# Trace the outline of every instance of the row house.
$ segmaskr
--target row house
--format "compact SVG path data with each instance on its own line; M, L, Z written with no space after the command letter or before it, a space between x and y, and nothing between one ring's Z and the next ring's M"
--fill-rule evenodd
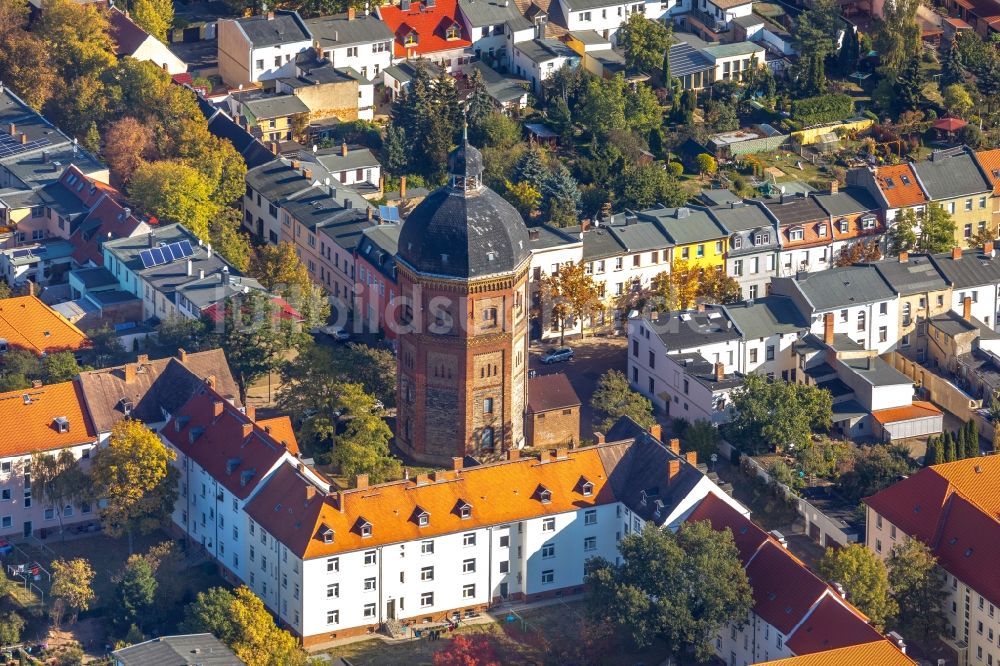
M368 633L387 624L405 632L407 625L461 619L505 599L534 600L582 591L585 559L594 556L615 559L619 539L648 525L677 526L703 498L712 493L741 512L747 512L699 471L692 454L681 457L676 439L668 446L626 419L607 433L612 442L578 450L543 451L540 458L521 458L512 450L506 460L465 468L458 458L450 469L372 486L360 475L352 488L335 492L247 412L241 412L208 390L194 397L162 431L178 452L185 476L174 514L175 526L204 546L232 580L248 585L285 626L307 645Z
M1000 508L999 499L1000 455L994 454L928 467L864 500L866 515L866 546L883 561L892 554L893 549L911 539L919 540L930 549L943 573L944 586L939 600L946 619L945 640L957 653L959 663L994 665L1000 662L1000 581L994 573L994 564L1000 556Z
M472 57L469 48L473 45L459 14L457 0L426 0L422 1L402 0L398 5L381 5L376 10L378 16L394 35L393 46L393 63L411 59L424 58L438 65L447 72L453 72L459 65L468 63Z
M729 419L730 392L742 384L742 377L752 372L787 381L796 381L796 367L792 347L809 328L809 323L790 299L778 296L766 296L753 301L723 306L706 306L703 311L657 314L630 318L628 329L628 376L632 388L650 399L657 408L673 417L692 421L700 419L723 423Z
M226 85L234 88L297 75L295 57L301 52L313 47L314 37L296 10L269 10L264 14L234 19L222 19L217 22L217 30L219 73Z
M941 206L951 217L955 224L955 245L959 247L969 247L972 238L976 233L984 231L994 223L993 183L984 171L972 150L964 146L934 152L927 160L910 163L919 183L932 205Z
M813 273L801 274L794 278L780 277L772 281L772 293L788 297L795 303L801 313L811 321L810 331L816 335L823 336L826 324L825 314L834 314L835 333L846 335L863 349L876 351L880 354L895 348L899 339L898 331L899 321L898 312L899 302L896 293L871 264L827 269Z
M875 198L882 211L887 228L891 228L899 215L906 211L913 211L918 217L923 214L930 199L921 187L911 163L854 169L847 172L847 185L865 188L869 194Z
M364 330L371 332L380 332L386 340L395 345L397 331L394 326L385 324L393 319L389 314L398 290L396 271L396 262L400 225L396 224L379 224L362 230L355 257L356 278L354 288L355 294L356 314L355 321L363 322Z
M180 224L156 226L143 236L134 236L105 242L102 247L104 268L118 281L118 289L142 300L144 320L155 317L161 320L171 317L198 319L221 306L227 298L251 291L265 291L257 280L243 275L214 251L210 243L205 243Z
M360 73L362 77L375 82L381 82L383 72L392 64L394 35L391 29L375 15L366 13L359 16L354 7L349 7L346 14L339 14L308 19L305 23L313 37L315 46L334 67L340 69L350 68Z
M753 300L768 294L771 277L777 276L777 268L780 249L777 223L760 201L739 201L711 207L711 214L729 233L728 246L725 258L725 273L739 282L743 298Z
M957 314L964 314L967 297L971 302L971 315L993 330L997 330L1000 314L1000 261L996 257L993 243L986 243L984 247L965 250L954 248L951 252L932 255L928 257L947 283L951 291L949 309Z
M788 551L783 538L766 532L751 521L749 517L713 496L706 496L687 518L687 522L708 521L715 530L730 532L752 588L753 605L748 617L726 624L716 634L714 642L716 656L724 663L734 666L749 666L753 664L796 664L795 657L803 657L803 664L872 663L887 666L911 666L916 663L905 655L905 646L897 636L884 637L870 625L869 619L845 598L842 589L819 578L800 560ZM876 658L870 662L854 659L852 655L870 655ZM846 661L835 661L842 656Z
M510 66L513 45L542 35L536 35L535 24L523 15L516 4L507 0L458 0L459 17L472 44L471 48L476 57L484 61L488 66L506 69Z
M694 268L722 272L725 267L725 260L728 247L728 231L707 208L699 206L671 208L662 207L643 211L637 215L641 219L651 221L666 237L672 246L668 263L683 262Z

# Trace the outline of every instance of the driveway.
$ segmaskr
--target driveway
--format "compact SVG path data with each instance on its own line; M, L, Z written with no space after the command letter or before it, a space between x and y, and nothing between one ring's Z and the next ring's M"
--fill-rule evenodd
M539 375L558 373L565 373L581 401L581 439L593 439L593 411L590 406L590 401L600 377L609 370L626 371L627 363L626 359L627 339L623 337L594 337L569 341L565 345L574 349L575 355L571 361L547 365L542 364L539 359L542 354L551 347L558 346L558 340L553 343L533 344L530 349L529 368L537 371Z

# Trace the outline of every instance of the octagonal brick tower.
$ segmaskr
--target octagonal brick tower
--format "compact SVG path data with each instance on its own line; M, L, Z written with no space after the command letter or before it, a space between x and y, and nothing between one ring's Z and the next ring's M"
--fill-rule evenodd
M428 196L407 218L400 231L397 259L399 292L396 319L402 328L398 337L397 445L414 459L431 464L450 465L452 458L468 455L484 456L523 446L526 397L528 323L527 281L530 258L526 223L514 207L482 183L482 155L465 140L449 157L449 183Z

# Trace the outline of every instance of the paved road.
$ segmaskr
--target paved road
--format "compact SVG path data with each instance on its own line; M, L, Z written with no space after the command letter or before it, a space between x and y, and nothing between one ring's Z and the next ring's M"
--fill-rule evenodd
M568 342L566 346L573 347L576 356L568 362L544 365L539 360L541 355L552 346L558 346L558 341L554 344L541 344L531 346L529 368L537 371L539 375L561 372L566 374L571 384L581 400L581 438L590 440L593 436L593 412L589 405L598 380L607 370L615 369L625 372L627 340L622 337L596 337Z

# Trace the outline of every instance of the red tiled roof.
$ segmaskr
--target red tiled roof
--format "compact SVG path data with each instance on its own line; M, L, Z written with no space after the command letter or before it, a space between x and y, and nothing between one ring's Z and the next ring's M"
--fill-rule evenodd
M528 380L528 412L536 413L581 406L581 401L564 373L554 373L546 375L539 375Z
M942 130L950 132L959 130L967 125L967 122L961 119L949 117L945 117L936 121L931 125L935 129Z
M808 611L828 589L827 585L812 573L807 567L784 548L772 540L767 540L746 567L754 599L754 612L786 636L803 619Z
M282 416L263 420L257 420L257 424L265 429L277 441L287 445L289 451L293 454L297 454L299 449L291 420L289 416Z
M70 164L61 175L59 181L64 187L88 208L92 206L106 194L119 200L123 198L121 193L113 187L107 184L88 177L77 166Z
M994 189L994 194L1000 194L1000 149L994 149L990 150L978 151L975 154L977 160L990 181L992 182Z
M898 165L878 167L875 171L875 177L877 185L891 208L903 208L925 204L928 200L918 183L915 173L909 164L902 164Z
M179 451L190 457L238 498L245 499L289 450L261 427L210 387L204 386L179 410L161 432Z
M868 623L866 618L858 611L850 608L832 595L827 595L815 608L787 640L788 647L797 655L809 654L848 646L868 643L884 639L882 635Z
M0 423L5 424L0 430L0 457L20 456L43 451L52 451L97 441L97 435L87 411L81 390L77 382L72 381L0 394ZM55 418L66 417L69 423L69 431L60 433L56 425Z
M270 299L277 307L275 314L277 318L286 321L291 321L300 322L304 319L302 315L285 300L279 296L274 296ZM203 317L207 317L214 322L220 322L225 318L224 302L216 302L204 309L201 313Z
M763 530L724 501L713 494L709 494L697 506L687 519L689 523L708 519L713 529L719 531L729 529L732 534L742 562L746 564L763 543L768 540L768 535Z
M908 406L878 410L872 412L872 417L882 425L922 418L943 415L940 409L928 402L915 400Z
M910 536L919 539L929 546L943 567L995 604L1000 606L1000 580L993 565L1000 556L1000 460L1000 453L925 468L915 474L864 500L871 509Z
M412 2L409 11L404 12L399 6L393 5L380 6L377 11L382 21L392 30L396 37L393 43L395 57L405 58L414 55L425 55L436 52L471 46L461 22L457 18L457 0L438 0L434 7L427 7L421 2ZM461 30L461 38L451 40L445 39L445 30L453 24L457 24ZM418 45L408 48L403 45L403 38L412 32L416 32L418 36Z
M109 195L101 198L80 223L76 231L68 239L74 246L73 257L79 264L84 265L89 261L98 266L103 266L102 244L105 240L131 237L144 222L132 215L125 217L125 207Z

